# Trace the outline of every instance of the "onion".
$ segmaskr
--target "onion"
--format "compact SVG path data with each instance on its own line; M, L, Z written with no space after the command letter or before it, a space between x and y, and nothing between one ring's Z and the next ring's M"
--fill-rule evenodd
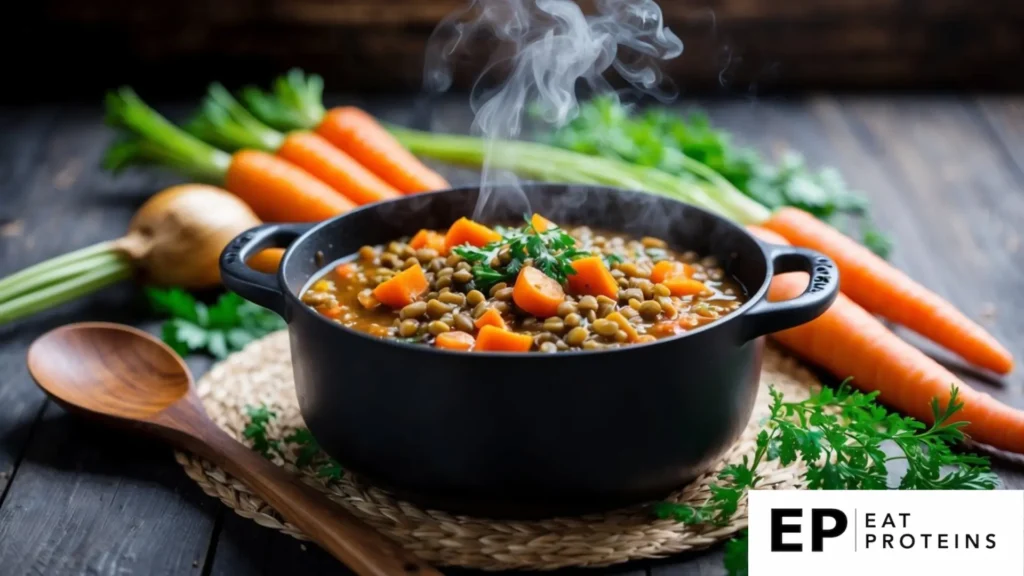
M219 285L219 256L226 245L239 234L261 223L253 211L239 198L216 187L198 184L186 184L169 188L155 195L142 205L131 220L127 234L121 238L87 247L35 265L0 280L0 325L63 303L133 276L141 283L197 289ZM248 263L264 272L276 269L282 250L265 250Z

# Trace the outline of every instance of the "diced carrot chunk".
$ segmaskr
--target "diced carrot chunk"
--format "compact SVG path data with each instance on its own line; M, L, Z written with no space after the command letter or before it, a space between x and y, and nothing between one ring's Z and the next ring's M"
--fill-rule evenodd
M337 306L320 310L321 315L334 319L340 318L344 311L343 307Z
M493 230L483 225L464 217L454 222L445 235L445 244L448 249L465 244L469 244L477 247L481 247L501 239L501 235Z
M574 260L571 264L575 273L568 276L569 290L577 294L583 294L596 296L603 295L613 299L617 297L619 288L618 284L600 257L596 256L590 256Z
M649 333L659 336L668 336L677 333L679 326L677 322L669 321L662 321L656 323L648 329Z
M677 296L698 295L708 291L707 286L702 282L688 278L683 277L667 278L662 282L670 291L672 295Z
M528 352L532 346L533 339L529 334L518 334L489 325L487 325L482 328L477 336L475 350L484 351Z
M422 229L409 241L409 246L414 249L427 248L434 249L440 254L446 254L446 243L445 236L437 232Z
M656 263L653 268L651 273L650 280L655 283L660 283L671 278L688 278L692 273L692 267L687 264L682 262L664 260Z
M355 275L356 271L355 265L351 263L343 263L335 268L335 273L341 278L346 279L350 278Z
M531 218L531 224L538 233L542 233L552 228L558 227L557 225L539 214L534 213Z
M438 335L435 340L435 347L453 350L471 350L475 343L475 338L471 335L465 332L457 331L450 331Z
M513 291L513 300L520 309L539 318L546 318L557 315L557 308L565 300L565 294L560 284L540 270L531 266L525 266L519 272Z
M500 313L495 308L488 308L480 317L475 320L475 326L479 329L489 325L501 329L506 329L506 325Z
M400 272L391 278L380 284L373 291L373 296L380 302L392 308L400 308L413 302L426 292L429 286L428 281L421 267L417 264Z

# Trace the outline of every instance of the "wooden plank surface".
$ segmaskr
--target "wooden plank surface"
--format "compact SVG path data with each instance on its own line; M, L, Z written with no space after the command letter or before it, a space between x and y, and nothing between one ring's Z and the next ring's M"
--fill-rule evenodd
M136 291L126 284L10 327L0 328L0 574L195 574L229 576L289 573L350 574L318 548L275 533L227 511L192 485L163 446L143 439L127 438L67 415L45 401L25 372L24 353L31 340L49 328L71 321L101 319L156 326L146 319ZM898 245L892 261L984 323L1019 356L1024 350L1024 314L1015 302L1024 283L1024 263L1018 234L1024 225L1024 109L1021 98L918 97L913 99L821 97L795 101L767 100L715 102L707 106L716 122L733 130L743 142L770 153L787 146L803 151L812 164L839 167L853 188L864 190L874 201L881 226L894 234ZM151 171L130 173L114 180L95 169L102 147L110 140L97 108L0 108L0 128L8 137L0 140L0 274L4 275L42 259L117 235L139 203L154 191L176 179ZM389 121L455 131L469 123L461 98L442 101L430 113L410 98L337 98L362 105ZM661 561L572 574L642 575L723 574L720 547L704 552ZM959 370L968 381L1024 409L1024 370L996 383ZM1024 488L1024 473L1012 460L997 460L996 467L1007 488ZM902 330L904 335L959 371L957 360ZM453 182L472 182L473 171L447 171ZM206 369L207 361L191 359L197 374Z
M44 398L28 376L24 360L29 342L47 330L72 321L96 320L137 323L144 317L131 286L127 283L29 320L0 328L0 473L0 574L40 574L148 575L199 574L208 548L216 507L182 472L165 447L146 440L124 436L70 416ZM171 180L151 173L132 175L114 181L96 169L102 148L110 138L95 107L86 109L38 109L8 110L0 115L0 126L18 126L2 140L0 203L12 212L0 238L0 273L4 276L33 262L113 237L122 231L137 205Z
M149 0L127 3L120 0L46 0L29 4L19 23L23 34L0 37L0 48L34 50L34 59L12 59L10 75L19 78L18 89L0 94L5 99L65 98L70 84L81 97L92 98L116 83L127 82L152 93L189 97L215 78L232 85L277 73L297 65L326 75L329 89L340 91L405 91L421 87L426 43L434 27L444 17L468 4L465 0L394 0L384 9L374 0ZM883 0L857 1L786 0L771 2L744 0L661 1L666 23L685 42L684 54L663 67L688 92L743 94L751 90L866 89L1022 89L1024 77L1015 73L1024 41L1024 4L1010 0L979 2L968 0ZM486 50L474 50L456 82L467 90L485 62Z

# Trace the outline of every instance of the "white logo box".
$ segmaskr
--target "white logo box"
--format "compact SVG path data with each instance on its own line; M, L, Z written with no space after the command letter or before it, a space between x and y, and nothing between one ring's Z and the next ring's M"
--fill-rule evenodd
M749 496L749 576L802 575L855 576L893 574L982 574L993 576L1024 576L1024 491L858 491L754 490ZM773 511L775 515L777 545L803 549L799 551L772 551ZM813 551L815 516L821 551ZM839 535L835 517L846 519L846 529Z

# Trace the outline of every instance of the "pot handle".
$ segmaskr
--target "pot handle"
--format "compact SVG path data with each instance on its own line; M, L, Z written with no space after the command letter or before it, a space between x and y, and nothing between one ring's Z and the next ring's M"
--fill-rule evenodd
M769 302L766 297L754 305L744 317L745 336L747 340L797 326L813 320L825 312L836 299L839 293L839 272L834 262L828 257L815 251L797 247L777 245L761 242L772 265L772 275L793 272L807 272L810 276L810 281L804 292L796 297L785 301Z
M273 311L279 315L284 316L284 295L276 275L256 271L245 263L249 257L265 248L285 248L293 241L312 227L312 223L264 224L245 231L233 239L222 252L219 263L222 282L230 290L248 300Z

